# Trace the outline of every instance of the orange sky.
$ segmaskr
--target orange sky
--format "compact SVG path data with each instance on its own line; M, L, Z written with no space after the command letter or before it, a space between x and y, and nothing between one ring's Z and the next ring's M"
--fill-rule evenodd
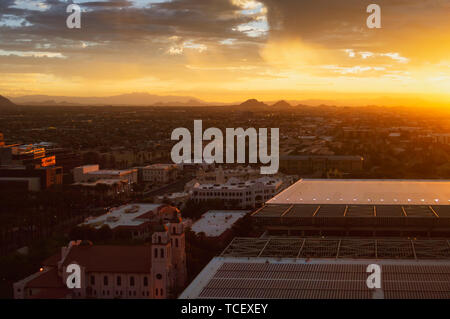
M61 0L51 4L44 0L1 1L0 9L0 94L11 96L39 94L82 96L103 96L134 92L148 92L152 94L193 96L206 101L233 102L251 98L266 100L294 100L317 99L365 102L376 99L380 104L442 106L450 105L450 1L434 0L375 0L382 8L382 29L368 29L366 25L366 6L374 1L354 0L341 1L323 0L208 0L131 0L127 2L104 0L102 7L83 0L77 1L83 9L81 30L70 30L65 27L67 1Z

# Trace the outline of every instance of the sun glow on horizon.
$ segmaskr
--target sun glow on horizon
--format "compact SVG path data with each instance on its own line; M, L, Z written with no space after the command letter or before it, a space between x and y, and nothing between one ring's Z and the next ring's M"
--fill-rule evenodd
M76 96L108 96L139 91L160 95L177 95L190 96L210 102L223 102L230 103L252 98L263 100L327 100L345 104L378 102L385 105L428 106L450 107L450 23L448 19L449 4L432 0L435 6L426 7L420 1L414 0L397 8L383 0L383 29L371 31L364 26L365 13L351 0L341 8L333 4L327 9L322 6L326 1L306 5L288 0L273 1L263 0L226 0L192 6L188 0L166 1L136 1L129 7L108 6L109 0L105 0L105 5L89 7L82 18L87 22L78 33L64 29L52 20L46 18L47 13L66 15L63 2L59 5L41 0L39 6L28 6L28 0L21 0L12 13L22 9L23 24L10 12L0 17L0 29L2 48L0 52L0 94L10 96L42 94ZM89 21L97 22L94 29Z

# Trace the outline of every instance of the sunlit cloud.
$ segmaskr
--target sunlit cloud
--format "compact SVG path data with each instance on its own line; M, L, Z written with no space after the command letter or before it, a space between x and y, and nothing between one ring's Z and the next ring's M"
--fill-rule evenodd
M13 56L26 57L47 58L66 58L63 54L59 53L51 52L46 52L26 51L11 51L1 50L0 48L0 56Z
M334 1L330 0L137 0L75 0L83 9L81 30L70 30L65 27L67 0L9 0L0 2L0 94L19 94L31 91L42 94L105 95L151 90L155 94L187 94L212 101L233 101L249 98L298 98L301 92L309 92L310 96L357 95L398 94L411 97L426 95L442 104L450 100L450 22L448 18L449 2L436 0L377 0L383 9L383 29L370 31L365 25L365 3L359 0Z

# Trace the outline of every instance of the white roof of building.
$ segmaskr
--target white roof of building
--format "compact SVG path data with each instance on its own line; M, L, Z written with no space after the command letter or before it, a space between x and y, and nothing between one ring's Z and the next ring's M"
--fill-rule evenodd
M300 179L300 180L267 202L267 204L355 204L400 205L450 205L450 180L346 180L324 179Z
M128 183L128 180L124 179L101 179L93 182L86 182L74 183L73 185L87 186L85 187L91 186L93 187L99 184L109 185L113 185L119 183L124 182Z
M133 171L132 169L128 170L99 170L95 171L87 172L84 174L91 175L118 175L127 174Z
M211 210L202 215L201 219L200 219L193 224L192 229L195 233L199 233L203 232L208 237L217 237L223 234L224 232L232 227L234 223L243 217L251 211L239 210Z
M81 225L94 227L98 229L105 225L109 226L109 228L113 229L120 226L138 226L150 220L146 219L139 219L138 217L150 211L153 211L162 205L160 204L131 204L111 209L107 214L102 215L98 217L88 219L83 223Z
M257 179L242 181L238 178L232 177L226 183L218 184L211 183L205 184L198 184L194 186L194 188L201 189L214 189L218 190L227 189L234 189L238 190L240 189L244 189L257 183L263 184L267 186L272 185L279 185L283 183L281 179L268 177L262 177Z

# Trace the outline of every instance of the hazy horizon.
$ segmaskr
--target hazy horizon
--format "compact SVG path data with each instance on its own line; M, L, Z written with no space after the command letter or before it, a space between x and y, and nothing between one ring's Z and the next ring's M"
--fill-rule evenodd
M41 94L53 96L102 97L141 92L164 96L171 95L195 98L210 103L234 103L252 98L264 101L291 100L322 100L343 103L393 105L447 107L450 101L450 36L450 2L435 0L380 0L382 29L370 29L366 26L368 1L350 0L343 2L324 0L310 1L274 0L131 0L123 1L103 0L97 1L77 0L82 10L80 30L66 28L68 0L9 0L0 2L0 94L10 97Z

